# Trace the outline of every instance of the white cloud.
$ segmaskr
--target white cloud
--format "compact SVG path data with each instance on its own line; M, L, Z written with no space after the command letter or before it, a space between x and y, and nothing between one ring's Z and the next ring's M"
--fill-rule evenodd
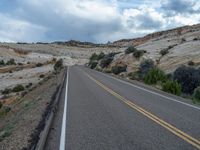
M200 22L200 13L191 13L191 9L194 10L194 12L199 9L200 3L192 4L196 1L192 0L188 1L188 4L191 4L192 8L187 8L189 14L177 13L176 15L176 8L180 13L180 8L173 6L178 3L187 6L182 2L186 0L159 0L156 2L145 0L136 2L132 0L69 0L17 0L19 6L12 12L7 11L7 14L1 13L0 16L1 20L0 25L0 41L6 40L9 41L44 41L65 40L74 39L86 41L101 42L105 42L109 40L116 40L122 38L131 38L147 34L152 32L182 25L193 24ZM173 15L169 15L168 9L173 9L174 11ZM131 7L127 7L131 5Z
M40 26L32 24L26 21L18 20L20 19L15 19L12 17L8 15L2 14L0 14L1 21L0 26L0 41L14 42L19 41L26 41L30 42L33 41L42 40L44 37L44 35L47 30L45 27Z

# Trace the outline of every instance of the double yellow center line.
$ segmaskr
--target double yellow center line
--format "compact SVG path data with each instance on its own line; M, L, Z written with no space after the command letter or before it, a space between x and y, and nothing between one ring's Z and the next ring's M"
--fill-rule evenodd
M129 100L123 97L106 86L100 82L89 75L90 74L85 73L88 77L105 90L123 102L135 110L139 112L148 118L160 125L177 136L186 141L198 149L200 149L200 140L196 139L185 133L179 129L175 127L161 119L146 110L135 104Z

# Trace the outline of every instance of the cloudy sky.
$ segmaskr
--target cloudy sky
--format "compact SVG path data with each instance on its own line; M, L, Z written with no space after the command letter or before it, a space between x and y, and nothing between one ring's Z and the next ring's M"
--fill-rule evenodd
M112 41L124 38L133 38L157 31L171 28L184 25L190 25L200 23L200 0L0 0L0 42L35 42L39 41L46 42L62 40L63 41L74 39L75 40L98 42L98 43L103 42Z

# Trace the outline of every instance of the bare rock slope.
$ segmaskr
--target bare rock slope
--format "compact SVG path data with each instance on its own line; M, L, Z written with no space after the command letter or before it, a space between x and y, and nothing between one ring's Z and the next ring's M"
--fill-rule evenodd
M110 67L115 65L118 64L126 64L128 67L128 73L137 69L141 61L145 59L150 59L154 60L155 63L166 72L170 72L174 71L177 67L184 64L188 64L188 62L193 62L195 66L200 66L200 24L197 25L189 26L174 29L166 31L154 33L141 38L126 40L122 40L114 42L115 45L127 46L127 47L131 45L135 46L139 50L146 50L147 54L146 52L140 59L133 58L132 54L127 54L129 55L123 53L116 55L114 60L111 64ZM167 49L168 53L163 56L161 55L160 51L166 49Z

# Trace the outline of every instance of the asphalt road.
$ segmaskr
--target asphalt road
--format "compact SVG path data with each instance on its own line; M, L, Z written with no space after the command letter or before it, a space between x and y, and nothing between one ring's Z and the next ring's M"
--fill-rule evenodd
M68 83L62 91L58 112L57 111L47 140L45 150L56 150L62 145L60 141L65 141L64 146L60 148L60 150L64 149L69 150L149 150L189 150L200 149L200 108L180 98L154 91L119 80L109 76L84 67L74 66L69 68ZM65 102L66 104L66 123L64 126L65 132L65 136L60 132L63 132L63 113Z

